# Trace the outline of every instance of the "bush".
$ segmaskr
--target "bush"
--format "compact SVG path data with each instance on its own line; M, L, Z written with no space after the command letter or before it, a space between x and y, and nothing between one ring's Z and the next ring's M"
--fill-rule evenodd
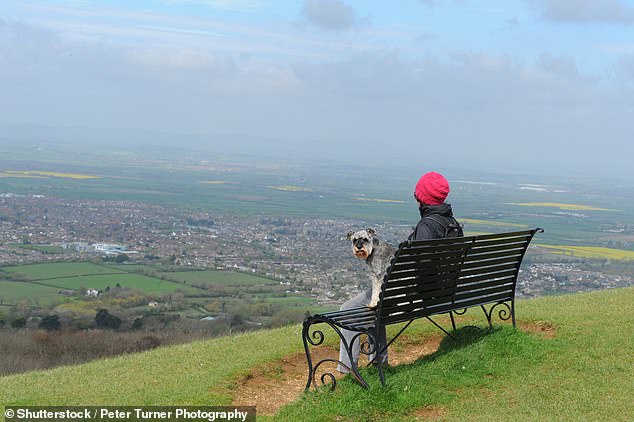
M100 328L111 329L115 330L118 329L122 322L119 318L115 316L110 314L106 309L99 309L95 317L95 323L96 327Z
M141 338L135 342L134 347L134 351L141 351L150 350L156 348L160 346L162 342L159 338L153 335L146 335Z
M142 328L143 326L143 322L142 318L135 318L133 322L131 328L133 330L138 330Z
M58 316L56 315L50 315L45 317L41 320L39 324L39 328L49 331L53 331L58 330L61 328L61 323Z
M25 317L20 317L13 319L11 322L11 327L17 329L25 327L27 322Z

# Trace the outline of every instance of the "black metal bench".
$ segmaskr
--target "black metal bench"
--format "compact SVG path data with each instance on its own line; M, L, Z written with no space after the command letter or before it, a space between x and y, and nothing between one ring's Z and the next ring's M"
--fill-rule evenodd
M536 233L544 230L538 229L506 233L422 241L408 241L401 243L393 258L384 278L379 304L374 310L364 307L312 315L308 315L304 321L302 334L309 370L306 390L312 384L316 385L315 377L319 367L326 362L336 363L348 369L364 388L368 387L352 357L352 346L356 341L360 342L360 352L366 355L380 356L392 343L415 319L426 318L453 339L453 335L430 318L435 315L449 314L454 332L456 328L454 314L463 315L469 307L481 307L491 328L494 309L501 305L497 316L502 320L511 319L515 327L515 289L521 263L530 242ZM325 323L337 333L345 345L352 367L348 366L336 359L323 359L313 365L309 346L318 346L324 342L324 333L312 326ZM384 344L377 342L380 327L398 323L406 323L395 336ZM381 362L376 357L368 362L377 366L381 384L386 385ZM320 379L323 385L330 379L333 390L337 384L333 373L325 372ZM341 334L341 329L356 332L349 345Z

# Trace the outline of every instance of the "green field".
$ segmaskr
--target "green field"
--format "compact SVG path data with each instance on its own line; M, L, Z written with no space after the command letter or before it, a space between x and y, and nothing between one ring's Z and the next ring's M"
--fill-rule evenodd
M281 160L259 159L247 156L219 157L203 147L175 160L175 150L158 148L150 151L121 147L106 151L98 147L66 145L50 146L44 155L27 145L17 148L0 145L0 171L12 171L16 176L28 172L38 172L40 178L0 177L0 192L13 192L25 195L37 194L70 199L128 200L173 207L249 216L256 214L282 216L356 218L373 222L387 222L415 224L418 219L417 205L412 196L412 190L422 171L419 166L407 167L345 166L334 163L285 163ZM454 207L455 217L464 220L466 232L499 231L523 227L542 227L547 230L540 238L543 242L556 245L601 246L599 239L607 233L602 229L618 222L621 226L634 225L634 189L631 182L606 183L595 178L530 174L503 174L446 169L444 173L453 184L448 200ZM56 174L96 175L97 179L79 179L52 177ZM545 185L548 191L522 190L522 183ZM200 161L206 159L210 165L201 165Z
M123 273L122 271L114 270L108 267L86 262L70 262L68 263L55 263L35 264L19 266L10 266L2 268L6 272L23 275L29 280L43 280L61 277L73 277L89 275L104 274Z
M38 285L26 282L0 281L0 299L6 304L11 304L13 305L25 299L36 301L41 304L45 304L61 297L58 293L60 289L54 287Z
M203 271L173 272L163 272L158 273L167 277L172 280L176 280L180 282L214 285L265 285L279 284L279 282L274 280L249 274L229 271L222 271L207 270Z
M114 288L118 283L121 287L135 289L147 294L160 294L181 291L191 302L191 307L196 312L211 299L226 302L236 306L252 299L257 300L262 299L271 304L286 308L298 308L318 311L331 308L318 306L316 300L295 295L282 297L272 297L285 291L276 280L238 272L213 270L160 272L154 267L147 265L123 265L107 264L101 265L84 262L65 262L3 267L5 274L16 276L14 281L0 282L0 298L7 304L14 305L23 300L35 300L40 304L47 304L56 299L63 299L60 291L77 291L84 289L106 290L107 287ZM230 290L210 295L206 287L219 286ZM236 298L237 289L241 290L242 298ZM248 292L251 287L256 288L254 293Z
M517 310L519 323L545 324L554 327L554 338L515 330L506 323L497 322L494 331L461 330L458 342L443 340L438 351L413 363L389 367L386 373L387 387L380 386L375 368L361 370L370 384L370 390L364 390L350 377L340 380L334 394L323 389L317 392L301 393L302 383L292 385L287 393L299 398L281 409L274 419L283 421L366 420L413 421L421 411L435 410L437 420L462 421L520 420L525 421L563 420L612 421L630 421L634 410L631 400L634 375L634 344L628 335L634 328L634 314L628 311L634 301L634 288L517 301ZM283 357L302 353L301 329L298 325L279 329L225 337L88 363L83 365L9 376L0 378L1 405L231 405L238 385L257 368L283 366ZM438 333L431 324L420 321L410 327L407 340L423 342ZM474 311L469 323L486 324L481 314ZM283 382L283 371L279 370L277 381Z
M271 303L278 303L298 306L308 304L312 304L317 303L315 299L303 297L295 296L287 296L283 297L267 297L266 300Z
M64 289L76 290L80 288L90 288L98 290L104 290L107 286L113 288L118 284L122 287L126 287L140 290L146 293L161 293L172 292L179 290L189 294L204 294L204 291L196 288L172 282L137 274L114 274L110 275L96 275L80 276L65 278L57 278L49 280L45 283Z

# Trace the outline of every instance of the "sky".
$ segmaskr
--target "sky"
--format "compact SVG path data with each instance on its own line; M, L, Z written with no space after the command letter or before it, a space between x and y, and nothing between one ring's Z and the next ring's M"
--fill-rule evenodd
M634 177L634 0L192 0L90 1L0 0L0 129L7 138L16 127L72 128L74 134L116 133L128 142L185 145L189 139L228 151L263 153L304 159L366 165L395 164L499 170L515 169L623 177Z

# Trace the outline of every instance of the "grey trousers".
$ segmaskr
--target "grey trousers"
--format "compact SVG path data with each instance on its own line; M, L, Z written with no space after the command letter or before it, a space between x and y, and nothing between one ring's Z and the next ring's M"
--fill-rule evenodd
M368 305L371 299L372 290L369 289L352 298L343 304L340 309L345 310ZM340 361L347 366L352 367L343 340L340 343ZM352 349L352 354L355 366L358 362L360 343L359 338L357 338L354 343ZM349 344L358 332L351 331L342 329L341 331L343 336ZM378 342L381 344L386 344L386 335L385 326L380 329ZM385 350L377 360L380 360L383 364L387 364L388 359L387 350ZM350 371L338 364L337 370L343 373L347 373ZM370 360L374 359L374 354L369 356Z

